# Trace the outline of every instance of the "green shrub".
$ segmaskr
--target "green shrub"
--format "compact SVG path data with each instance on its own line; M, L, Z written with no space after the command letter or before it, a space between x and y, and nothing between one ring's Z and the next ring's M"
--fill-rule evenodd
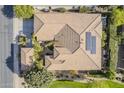
M117 8L113 8L112 13L112 18L111 16L112 20L112 21L115 26L119 26L123 24L124 24L124 9L116 7Z
M85 13L89 11L89 8L85 6L81 6L79 10L79 13Z
M109 67L109 71L107 73L108 78L111 79L115 79L116 65L117 65L118 57L118 40L117 31L116 33L117 27L114 25L110 24L109 28L110 32L109 30L110 34L110 38L109 43L110 54Z
M106 40L107 36L105 31L102 31L102 47L104 48L106 44Z
M29 72L28 70L24 75L24 78L26 83L25 87L33 88L37 88L48 87L49 83L51 82L53 78L53 74L50 72L49 72L45 69L44 68L39 70L39 69L36 68L38 67L36 67L32 68Z
M106 77L106 73L105 73L101 71L98 71L94 72L89 72L88 76L90 77L101 78L105 78Z
M33 34L32 36L32 41L34 52L34 56L33 54L34 60L34 62L36 66L38 69L42 69L43 65L43 55L42 57L43 51L43 46L41 45L40 44L36 39L36 38Z
M24 36L18 36L18 42L21 47L22 47L26 46L27 40L28 39Z
M33 6L27 5L14 5L13 9L16 16L16 17L21 18L31 18L33 16L34 10Z
M106 72L106 74L107 78L111 80L115 79L115 72L108 70L110 71Z

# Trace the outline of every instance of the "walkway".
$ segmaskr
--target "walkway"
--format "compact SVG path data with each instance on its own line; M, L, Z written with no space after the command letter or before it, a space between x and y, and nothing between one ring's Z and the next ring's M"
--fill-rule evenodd
M21 88L22 87L21 82L21 78L19 76L20 71L19 68L19 64L20 64L18 60L19 49L18 44L17 38L19 34L19 32L23 30L23 26L22 23L23 25L23 20L17 18L13 18L13 41L14 47L13 45L14 49L13 52L14 50L14 59L13 57L14 61L14 80L13 84L14 82L14 87L17 88Z

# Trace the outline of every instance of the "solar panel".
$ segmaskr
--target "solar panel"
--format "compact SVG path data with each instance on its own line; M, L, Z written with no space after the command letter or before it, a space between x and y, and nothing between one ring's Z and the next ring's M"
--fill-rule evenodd
M91 54L96 54L96 37L94 36L91 37L92 39L91 45L92 43L91 50Z
M91 32L86 32L86 50L90 50L91 48Z

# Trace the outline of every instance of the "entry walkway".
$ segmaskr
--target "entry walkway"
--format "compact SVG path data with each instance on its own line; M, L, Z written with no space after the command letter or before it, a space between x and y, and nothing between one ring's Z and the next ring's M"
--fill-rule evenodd
M19 76L20 71L19 68L19 64L20 64L18 60L19 49L18 45L17 41L18 43L17 38L18 34L19 36L19 32L23 30L23 20L17 18L13 18L13 41L14 47L13 45L14 49L14 59L13 57L14 61L14 80L13 84L14 82L14 87L17 88L21 88L22 87L21 82L22 84L22 80Z

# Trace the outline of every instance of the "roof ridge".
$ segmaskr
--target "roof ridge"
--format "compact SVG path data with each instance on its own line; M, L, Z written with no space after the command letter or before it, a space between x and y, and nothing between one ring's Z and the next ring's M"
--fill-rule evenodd
M32 51L30 50L34 48L30 48L27 52L28 53L30 51Z
M28 53L30 50L34 48L28 48L27 46L25 49L28 48L29 49L26 53ZM24 50L23 51L25 53ZM23 49L24 49L24 48Z
M86 28L82 31L81 31L80 35L88 29L92 23L94 23L96 20L100 15L98 15Z
M97 35L101 38L101 37L97 31L95 30L94 30Z
M93 61L92 58L88 56L88 54L81 48L80 48L88 57L96 66L97 68L101 68L95 63L94 59Z
M44 24L44 22L42 22L42 21L37 15L33 15L36 16L38 18L41 23L43 23L43 25L41 25L37 31L35 31L37 32L33 34L36 34L38 31L39 33L39 31Z
M56 59L60 54L56 47L53 48L57 51L58 55L53 59ZM55 51L54 50L54 52L55 52Z
M78 35L79 35L80 38L79 32L78 34L69 24L65 24L62 28L56 35L61 32L61 31L65 26L69 27L72 31ZM80 48L80 43L79 46L76 50L72 52L72 54ZM69 48L68 50L70 51ZM79 40L80 42L80 39ZM65 48L66 48L66 47L65 46ZM58 50L58 52L59 52L59 51Z
M72 31L78 35L79 35L79 38L80 36L80 34L75 31L70 25L66 24L71 30L72 28ZM80 44L79 45L79 46L76 50L72 52L72 54L80 48ZM79 43L80 42L80 38L79 39Z
M95 33L96 31L96 35L97 33L100 38L101 38L100 34L95 30L100 23L103 21L101 21L99 22L98 23L94 28Z

